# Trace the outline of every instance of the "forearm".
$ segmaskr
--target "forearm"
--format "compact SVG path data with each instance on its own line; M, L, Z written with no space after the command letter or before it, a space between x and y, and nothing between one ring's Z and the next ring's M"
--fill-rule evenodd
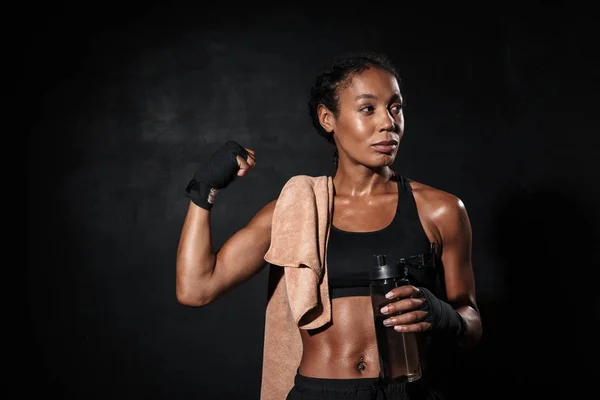
M210 219L210 212L190 202L181 232L176 261L176 292L178 301L183 304L193 306L199 306L210 302L210 279L214 271L216 260L216 255L213 249L212 242Z
M469 348L474 346L478 344L480 340L482 333L482 327L481 320L479 312L470 306L462 306L458 308L457 307L457 311L466 323L466 329L464 333L459 340L459 345L463 348Z

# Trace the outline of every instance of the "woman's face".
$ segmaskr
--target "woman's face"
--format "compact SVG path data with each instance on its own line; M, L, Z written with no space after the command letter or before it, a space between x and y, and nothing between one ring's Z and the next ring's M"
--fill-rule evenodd
M384 70L371 67L358 74L352 75L350 85L342 85L339 94L339 113L338 118L332 118L332 130L339 154L340 162L350 162L354 164L361 164L371 168L383 167L391 165L395 159L400 141L404 131L404 120L402 108L402 99L398 82L392 74Z

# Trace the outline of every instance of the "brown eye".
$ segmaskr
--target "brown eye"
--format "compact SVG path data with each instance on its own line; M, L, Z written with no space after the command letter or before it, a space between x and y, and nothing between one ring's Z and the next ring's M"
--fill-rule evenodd
M402 104L395 104L397 105L393 105L391 108L392 111L398 114L401 112L402 108Z

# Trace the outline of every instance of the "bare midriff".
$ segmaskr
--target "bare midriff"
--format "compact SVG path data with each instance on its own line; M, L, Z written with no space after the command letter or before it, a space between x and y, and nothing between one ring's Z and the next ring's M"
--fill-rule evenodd
M348 297L336 298L332 300L332 320L329 325L318 331L312 331L300 330L303 344L303 353L298 372L303 376L333 379L344 379L377 377L380 370L371 301L369 296L354 296Z

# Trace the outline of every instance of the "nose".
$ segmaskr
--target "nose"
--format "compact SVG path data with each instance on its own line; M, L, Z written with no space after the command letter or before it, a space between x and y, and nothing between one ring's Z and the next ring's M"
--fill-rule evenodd
M386 110L383 114L382 121L381 130L388 131L395 131L396 129L396 121L393 114L388 110Z

